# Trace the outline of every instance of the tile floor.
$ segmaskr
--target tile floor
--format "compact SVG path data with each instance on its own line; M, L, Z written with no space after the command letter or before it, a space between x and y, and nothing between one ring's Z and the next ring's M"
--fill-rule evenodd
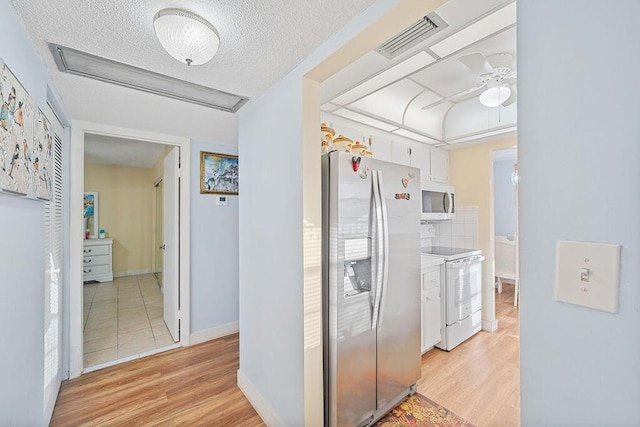
M163 296L154 274L139 275L117 278L110 282L83 285L84 297L84 368L90 367L175 344L163 320Z

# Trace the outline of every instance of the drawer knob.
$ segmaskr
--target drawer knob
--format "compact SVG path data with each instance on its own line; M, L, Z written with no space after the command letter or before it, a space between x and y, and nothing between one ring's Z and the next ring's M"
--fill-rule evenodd
M87 249L89 250L86 249L82 252L87 253L93 252L92 251L92 249Z
M90 263L93 261L90 259L88 260L83 260L84 263Z
M90 269L86 270L84 270L84 273L90 273L93 271Z

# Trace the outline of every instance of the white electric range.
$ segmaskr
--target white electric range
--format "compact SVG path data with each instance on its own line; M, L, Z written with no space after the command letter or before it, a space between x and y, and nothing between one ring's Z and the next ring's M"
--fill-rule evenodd
M431 247L421 249L422 254L445 259L445 296L443 305L444 317L446 324L442 341L436 347L449 351L473 335L481 330L482 306L482 262L484 258L480 250L442 247Z

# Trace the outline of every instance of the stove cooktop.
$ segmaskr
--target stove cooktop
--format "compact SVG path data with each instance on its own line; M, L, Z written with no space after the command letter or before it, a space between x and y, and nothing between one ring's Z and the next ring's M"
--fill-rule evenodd
M441 247L433 246L435 247L424 248L420 249L422 254L442 257L448 260L458 259L481 254L481 251L478 249L471 249L457 248Z

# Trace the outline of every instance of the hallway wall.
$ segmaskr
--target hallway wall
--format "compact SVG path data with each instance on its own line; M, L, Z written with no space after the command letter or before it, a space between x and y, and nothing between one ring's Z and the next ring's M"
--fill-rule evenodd
M84 187L86 191L97 191L99 199L99 228L105 229L107 236L114 239L113 250L113 272L116 277L139 274L150 273L152 268L152 260L155 255L153 244L154 212L154 189L155 171L151 168L130 167L117 165L109 165L85 163Z

